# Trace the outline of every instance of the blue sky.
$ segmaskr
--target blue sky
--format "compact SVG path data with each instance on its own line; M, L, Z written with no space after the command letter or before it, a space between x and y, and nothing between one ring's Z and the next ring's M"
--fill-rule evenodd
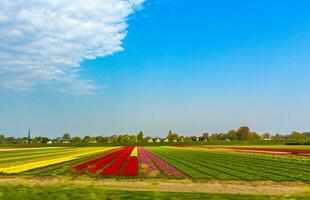
M107 40L120 37L120 33L128 33L125 37L112 44L105 42L105 52L112 51L103 55L94 50L93 59L82 59L77 72L62 73L61 79L69 80L57 82L58 78L40 79L31 76L19 76L24 73L33 74L38 73L20 71L17 76L12 72L5 71L5 66L0 66L0 79L8 81L8 77L15 80L17 87L24 90L11 90L8 86L1 91L0 110L0 132L13 136L22 136L27 134L27 129L31 128L34 135L60 136L65 130L74 135L108 135L122 133L135 133L143 129L146 135L164 136L170 128L180 134L193 135L205 132L219 132L237 128L242 125L247 125L259 132L288 133L293 130L308 131L310 122L310 94L309 90L310 82L310 1L293 1L288 0L276 1L263 0L255 1L236 0L202 1L169 0L137 2L138 6L121 16L121 22L127 25L111 35L97 40ZM64 58L76 56L71 51L68 55L64 54ZM101 32L92 32L94 39ZM0 45L0 58L4 47ZM27 77L27 84L21 79ZM66 87L66 92L58 91ZM91 92L82 92L85 88ZM49 71L44 74L55 74Z

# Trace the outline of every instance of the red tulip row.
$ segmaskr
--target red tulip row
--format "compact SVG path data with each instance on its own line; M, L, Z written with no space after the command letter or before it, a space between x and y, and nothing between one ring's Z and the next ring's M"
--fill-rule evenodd
M118 175L121 167L126 160L128 159L134 147L126 147L126 150L125 148L124 153L115 160L107 167L100 173L103 175Z
M132 156L131 158L130 156L124 167L121 173L122 176L138 176L138 157L136 156Z
M130 157L130 155L134 147L125 147L121 149L112 153L106 155L99 158L77 166L73 168L82 172L80 173L83 174L89 172L95 174L101 171L100 175L109 176L117 175L126 176L137 176L138 174L138 160L136 156ZM121 171L121 166L124 166L123 170Z
M105 155L96 159L90 161L79 165L74 167L74 169L79 170L83 170L88 168L88 167L103 161L112 156L113 155L117 154L118 152L122 152L122 151L124 148L121 149L113 153L107 154L109 155Z
M125 154L128 150L129 149L125 148L111 154L109 154L103 159L99 162L87 170L87 172L89 172L95 174L99 171L103 169L110 164L116 160L121 156Z

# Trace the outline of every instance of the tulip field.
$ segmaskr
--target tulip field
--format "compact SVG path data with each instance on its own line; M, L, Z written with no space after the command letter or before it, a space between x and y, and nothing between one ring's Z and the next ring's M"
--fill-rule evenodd
M257 180L290 181L296 180L303 181L310 181L310 158L308 154L308 150L304 150L302 155L294 154L288 154L286 150L282 155L278 149L274 155L271 150L265 152L261 150L257 152L249 151L240 151L240 149L227 148L223 149L219 148L191 147L177 147L167 146L163 147L151 146L146 147L138 146L123 146L121 147L81 147L47 148L36 148L24 150L0 151L0 172L2 175L15 176L65 176L76 178L84 176L94 178L132 178L147 179L151 178L174 179L211 180L238 180L253 181Z
M0 173L9 174L16 174L35 169L42 168L52 165L63 163L74 160L94 154L103 152L114 148L108 147L110 148L70 148L48 149L41 149L13 151L2 151L0 154Z

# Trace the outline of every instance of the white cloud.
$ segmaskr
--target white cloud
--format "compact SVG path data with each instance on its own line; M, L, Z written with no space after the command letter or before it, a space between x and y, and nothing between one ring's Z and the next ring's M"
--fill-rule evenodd
M36 90L43 86L63 93L82 94L89 94L94 92L97 87L92 81L80 79L80 63L84 60L107 56L122 50L122 40L126 37L127 17L131 14L141 5L144 0L29 0L0 0L0 90L12 90L23 91Z

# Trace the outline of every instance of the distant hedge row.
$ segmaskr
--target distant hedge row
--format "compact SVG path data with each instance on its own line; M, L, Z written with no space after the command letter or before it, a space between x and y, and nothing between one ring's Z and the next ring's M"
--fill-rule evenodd
M69 146L75 147L104 146L188 146L209 145L310 145L310 142L299 141L289 140L271 140L267 141L263 140L253 141L242 141L238 140L236 141L206 141L184 142L143 142L121 143L100 143L94 144L86 143L82 143L60 144L2 144L1 143L0 148L11 147L71 147Z

